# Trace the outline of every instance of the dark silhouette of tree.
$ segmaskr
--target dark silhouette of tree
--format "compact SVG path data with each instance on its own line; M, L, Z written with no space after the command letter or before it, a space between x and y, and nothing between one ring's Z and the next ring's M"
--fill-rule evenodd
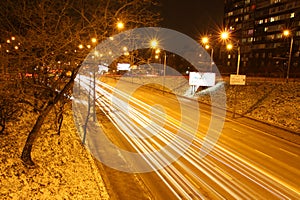
M18 95L13 102L16 102L29 105L37 113L37 118L27 138L22 154L21 158L27 166L35 166L31 156L31 150L43 124L51 111L55 111L57 120L53 123L58 123L58 133L59 133L63 118L64 105L69 101L70 91L73 85L74 80L82 62L90 50L87 46L93 47L94 43L92 43L91 38L96 38L98 42L103 40L119 31L116 27L117 22L121 21L126 25L126 29L145 26L154 26L159 22L160 17L156 10L157 3L153 0L68 0L64 1L42 0L1 0L0 5L0 23L2 43L5 43L5 38L13 38L18 47L9 52L4 52L0 54L7 57L8 63L4 64L10 77L15 77L16 90L18 91ZM81 43L86 48L78 48Z

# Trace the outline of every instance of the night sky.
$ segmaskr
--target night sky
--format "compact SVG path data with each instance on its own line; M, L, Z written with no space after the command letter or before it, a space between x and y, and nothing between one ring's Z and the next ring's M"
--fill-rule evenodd
M195 39L199 38L199 36L207 33L211 30L217 30L222 24L223 15L224 11L224 0L161 0L162 4L162 16L164 19L162 23L161 22L162 27L169 28L186 34Z

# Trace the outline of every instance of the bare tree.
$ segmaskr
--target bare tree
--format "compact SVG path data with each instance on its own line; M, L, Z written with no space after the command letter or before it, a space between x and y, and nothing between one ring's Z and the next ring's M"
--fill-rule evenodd
M116 23L119 21L125 22L127 28L132 28L144 26L154 26L159 22L160 18L155 8L158 4L153 0L68 0L64 1L42 0L2 0L0 3L0 27L6 35L5 37L13 37L18 43L18 48L11 52L6 52L10 56L7 67L14 66L15 68L13 72L18 79L17 82L19 94L17 98L32 107L37 114L37 119L29 134L23 150L21 158L27 166L35 166L31 156L31 150L43 124L51 111L55 110L57 114L58 131L59 133L62 122L64 105L68 100L74 80L82 62L90 50L87 48L79 48L80 43L85 46L93 45L90 38L97 38L98 41L105 39L113 34L117 33Z

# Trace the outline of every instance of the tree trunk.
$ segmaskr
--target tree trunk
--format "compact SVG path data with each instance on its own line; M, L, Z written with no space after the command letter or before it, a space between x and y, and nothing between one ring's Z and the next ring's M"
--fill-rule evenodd
M41 112L34 126L30 132L28 136L24 147L22 153L21 158L25 165L30 167L34 166L34 162L32 161L31 154L32 147L36 138L37 138L39 131L42 126L45 119L48 114L53 107L55 105L51 104L48 104L46 108Z
M28 136L24 147L22 153L21 158L24 163L27 167L33 167L34 163L31 157L31 153L33 145L38 135L39 131L43 124L45 119L49 113L56 103L58 103L63 97L64 99L64 94L71 88L79 68L78 68L73 71L73 72L71 77L69 81L64 87L60 93L57 93L53 101L50 100L47 104L47 105L42 111L39 115L39 116Z

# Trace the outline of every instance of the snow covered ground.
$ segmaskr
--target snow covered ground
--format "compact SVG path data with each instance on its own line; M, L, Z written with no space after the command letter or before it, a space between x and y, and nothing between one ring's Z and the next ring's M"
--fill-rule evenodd
M287 129L300 134L300 82L291 82L287 83L283 82L251 82L244 86L231 86L226 83L225 85L227 100L227 110L233 111L234 105L236 108L236 113L241 114L238 116L245 116L280 127ZM209 95L201 95L200 93L195 95L201 100L205 102L209 102ZM236 94L236 106L235 104L235 92Z
M44 126L41 134L34 145L32 155L37 167L33 169L29 169L24 166L20 160L21 152L32 123L34 116L30 113L25 114L21 121L13 124L9 124L5 135L0 135L0 199L92 199L109 199L105 185L92 158L83 146L79 140L76 132L71 111L69 112L65 119L60 137L55 132L47 130L49 127Z

